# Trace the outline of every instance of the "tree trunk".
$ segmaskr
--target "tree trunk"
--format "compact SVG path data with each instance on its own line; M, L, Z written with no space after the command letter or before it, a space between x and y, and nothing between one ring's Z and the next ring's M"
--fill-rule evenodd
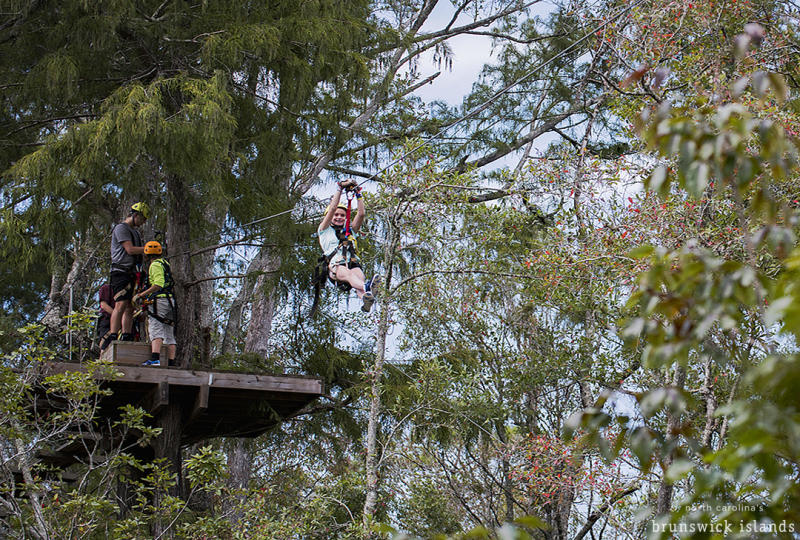
M162 432L153 442L153 447L156 460L164 459L174 484L165 491L156 489L154 495L154 507L158 509L165 495L175 496L185 500L185 493L183 493L181 447L182 427L182 411L180 403L170 402L158 416L156 420L157 427L161 428ZM153 536L164 538L173 537L173 532L169 522L163 519L157 519L153 524Z
M211 280L206 280L195 285L199 290L199 329L201 334L200 363L204 368L211 369L211 339L214 323L214 296L215 282ZM223 205L217 206L210 205L204 209L203 213L205 222L213 230L213 235L209 236L208 243L217 243L220 237L219 232L222 228L229 207ZM193 256L192 264L198 271L200 279L214 277L215 271L214 259L216 254L216 249L203 252Z
M255 279L249 277L244 279L240 289L228 312L228 316L223 335L220 353L225 354L233 353L236 349L241 340L242 334L242 324L243 312L246 305L250 303L252 298ZM249 274L255 271L260 257L256 257L249 263L246 273Z
M233 496L224 499L224 514L229 516L232 522L237 523L242 519L243 515L239 507L245 500L251 476L253 460L252 443L247 439L236 437L228 447L227 456L227 465L229 476L226 483Z
M170 265L175 283L176 305L178 314L176 328L177 354L176 359L179 366L187 370L191 365L194 354L199 350L200 338L197 330L200 320L200 310L201 304L199 296L201 291L199 287L187 287L186 285L196 279L189 251L191 238L190 211L187 188L182 179L175 175L166 175L167 190L170 195L169 209L170 218L167 229L167 238L170 244L179 248L170 258Z
M243 309L249 299L253 298L250 321L245 338L244 351L266 357L276 304L274 290L268 286L268 281L273 279L280 262L275 254L262 247L258 254L249 265L247 272L266 272L255 278L246 278L232 308L231 315L227 324L222 348L222 352L233 352L233 333L239 333ZM244 500L251 476L254 454L251 442L237 437L227 451L229 478L227 484L231 491L237 494L232 501L226 501L225 511L230 514L233 521L241 520L242 515L235 507Z
M713 386L712 373L712 361L710 355L704 365L704 373L703 392L705 400L705 413L706 421L702 437L702 447L712 450L711 445L712 436L718 426L719 422L715 416L718 404L716 398Z
M274 253L263 247L259 259L259 263L256 271L263 272L256 279L252 295L253 299L252 303L250 320L245 341L245 351L257 354L265 358L268 352L268 347L275 307L275 291L269 286L269 281L274 279L274 275L280 264L279 260Z
M64 276L64 270L60 268L55 269L52 276L50 291L41 322L53 333L59 333L65 329L67 322L64 317L68 314L69 306L70 289L74 290L73 295L76 300L85 296L90 274L87 269L96 267L99 244L88 244L84 242L78 245L73 254L73 261L68 272Z
M662 465L662 477L660 483L657 497L656 512L657 515L662 515L670 512L673 492L673 484L667 481L666 477L666 473L674 459L675 451L671 450L667 456L665 456ZM669 445L675 438L679 428L680 420L680 416L667 412L667 420L666 445ZM676 366L676 370L673 379L673 387L677 389L682 389L685 382L686 372L682 367Z
M374 517L377 500L379 478L378 473L377 446L377 431L381 406L381 395L382 388L381 381L386 349L386 339L388 334L390 317L390 288L392 276L392 270L395 253L399 240L399 229L390 221L391 237L384 255L384 266L386 273L384 280L385 295L380 304L380 310L377 337L375 365L369 375L370 381L370 405L367 434L366 471L366 493L363 511L363 522L366 527L370 525Z
M48 528L44 518L39 492L31 487L35 485L29 462L29 450L25 448L23 441L16 437L14 441L17 454L17 464L22 474L26 487L26 492L34 518L34 524L32 525L31 532L36 538L46 540L50 538ZM20 425L15 420L11 420L16 431L21 431Z
M63 317L66 312L66 307L64 304L61 293L65 279L63 275L63 271L59 268L55 268L51 277L50 291L48 295L48 300L44 309L44 314L41 320L42 324L52 332L57 333L62 327L63 321Z

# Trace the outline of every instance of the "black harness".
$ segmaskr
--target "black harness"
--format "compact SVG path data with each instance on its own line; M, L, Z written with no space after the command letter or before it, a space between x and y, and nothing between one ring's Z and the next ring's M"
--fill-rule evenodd
M148 307L148 315L151 316L161 323L171 326L177 326L177 311L174 299L174 281L169 263L163 259L156 259L152 263L160 262L164 271L164 276L165 286L154 295L149 295L153 301ZM158 298L166 298L169 302L172 313L172 319L166 317L158 314L157 301ZM151 284L149 282L149 271L146 286L148 289Z
M334 280L330 275L329 268L330 263L336 255L341 255L343 259L342 264L351 269L356 264L360 264L356 252L355 240L352 237L347 235L343 227L333 227L340 245L329 255L323 255L318 258L314 271L312 282L314 286L314 299L310 313L311 317L315 314L318 306L320 294L322 289L329 279L341 291L346 293L350 291L352 287L349 283Z
M337 239L339 240L339 244L337 248L330 256L326 257L326 264L329 264L333 257L339 252L344 260L344 264L350 267L351 263L359 263L356 251L355 239L352 235L348 236L343 228L338 228L334 227ZM336 284L340 283L332 280Z

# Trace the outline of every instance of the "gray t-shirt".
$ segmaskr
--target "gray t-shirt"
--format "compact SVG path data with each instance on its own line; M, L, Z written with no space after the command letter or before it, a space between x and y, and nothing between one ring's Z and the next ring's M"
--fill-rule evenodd
M143 246L139 232L124 222L116 225L112 231L111 250L111 254L112 270L123 270L128 271L133 270L134 266L140 263L141 256L129 255L125 250L122 244L126 241L130 241L135 246Z

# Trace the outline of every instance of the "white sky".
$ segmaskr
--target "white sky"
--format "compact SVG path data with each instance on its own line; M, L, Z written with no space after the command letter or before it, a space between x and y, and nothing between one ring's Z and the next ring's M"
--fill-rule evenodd
M440 68L433 63L433 53L425 54L420 64L421 80L441 70L441 74L430 84L414 92L427 103L438 99L452 105L459 105L462 99L471 89L473 83L478 80L480 72L484 65L495 60L489 36L461 35L450 39L449 43L453 54L452 70L445 69L444 65ZM442 0L437 4L423 28L423 32L444 28L450 20L455 10L450 2ZM554 8L550 1L544 1L532 8L530 16L544 16ZM454 26L459 26L473 22L471 13L462 13Z

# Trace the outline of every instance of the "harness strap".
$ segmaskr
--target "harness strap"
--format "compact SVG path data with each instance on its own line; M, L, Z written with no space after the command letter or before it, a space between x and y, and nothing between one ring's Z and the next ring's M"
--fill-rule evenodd
M155 298L151 305L152 307L152 312L149 305L148 308L148 315L153 317L158 321L166 325L172 326L176 326L177 312L175 304L172 295L165 298L167 298L169 302L173 317L173 319L166 318L158 314L157 302L158 298Z
M111 272L117 272L132 273L136 270L134 265L128 266L123 266L116 263L112 263L111 266Z
M171 273L171 268L169 264L162 259L156 259L152 264L159 263L163 269L164 275L164 285L153 297L174 297L174 280ZM149 275L147 275L147 279L145 283L146 288L150 286Z
M350 237L352 234L350 223L351 223L351 213L353 197L353 192L349 190L346 193L348 204L347 202L346 218L344 231L346 237Z
M160 322L167 325L177 327L177 322L178 314L174 298L174 280L171 273L171 268L169 264L162 259L157 259L152 263L160 263L164 272L164 286L153 298L152 311L148 308L148 314ZM173 319L169 319L158 314L157 304L158 298L167 298L172 312Z

